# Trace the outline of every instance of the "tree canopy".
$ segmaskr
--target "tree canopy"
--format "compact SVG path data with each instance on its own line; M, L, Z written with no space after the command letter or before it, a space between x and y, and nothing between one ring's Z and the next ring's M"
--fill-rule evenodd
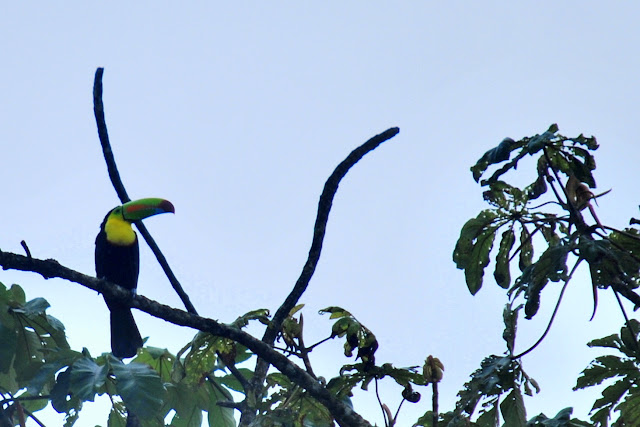
M352 397L356 387L376 394L386 426L395 426L404 405L421 405L426 409L414 426L623 426L640 424L640 395L636 383L640 374L638 337L640 324L627 313L623 300L639 306L640 254L640 220L631 217L628 228L620 229L601 223L597 215L597 201L608 192L595 194L596 137L566 137L554 123L545 132L517 140L507 138L484 153L471 168L472 178L478 183L487 207L465 223L453 248L453 263L464 272L464 282L473 296L494 282L505 292L503 335L504 353L487 355L459 393L455 408L440 408L438 384L447 370L457 369L433 354L407 368L375 359L380 343L374 332L340 302L319 311L333 322L324 339L314 343L305 342L305 323L316 321L300 302L319 261L332 202L341 180L364 156L398 134L399 128L390 128L355 148L331 173L321 193L310 252L292 291L277 309L258 307L227 324L199 315L150 233L140 224L135 224L157 257L185 308L169 307L98 278L70 269L54 260L34 258L23 241L26 255L0 251L0 266L40 274L44 279L59 277L94 290L131 307L194 331L192 336L175 355L165 348L144 346L128 364L108 353L93 355L86 349L72 349L66 339L63 322L47 314L47 300L30 294L27 286L0 284L0 426L25 425L27 418L39 422L38 412L49 404L64 416L67 427L81 419L83 403L93 401L97 395L107 395L113 406L108 420L97 421L110 426L201 426L206 418L209 426L305 426L310 427L371 425ZM580 267L590 272L594 316L600 292L613 292L624 318L618 333L593 340L587 345L604 349L576 380L575 389L602 386L602 396L594 402L589 421L572 418L571 407L550 415L528 416L522 396L535 394L542 387L524 370L522 356L533 352L552 326L566 289ZM118 172L109 141L102 100L102 69L97 70L94 85L94 109L99 137L112 183L122 203L130 200ZM544 334L529 349L515 352L518 320L535 318L543 304L555 307ZM315 370L309 353L331 339L343 343L344 363L338 375L330 378ZM379 387L396 388L403 398L398 408L391 408L378 394ZM516 185L528 167L525 163L533 164L533 180L525 185ZM262 338L247 333L248 324L262 325ZM551 287L562 289L556 301L547 296Z

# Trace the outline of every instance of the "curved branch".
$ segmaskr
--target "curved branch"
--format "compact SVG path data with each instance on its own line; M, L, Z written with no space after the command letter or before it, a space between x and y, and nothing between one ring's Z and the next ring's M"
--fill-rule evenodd
M326 182L319 201L311 247L308 256L301 273L294 287L283 303L278 309L263 336L262 342L272 346L287 316L305 291L314 273L319 260L329 215L334 197L337 191L340 182L351 168L368 153L399 133L399 128L393 127L373 137L352 151L335 169ZM254 375L251 381L251 390L247 390L247 394L254 394L256 398L266 377L269 366L267 359L258 358ZM254 416L246 413L240 421L240 426L248 425Z
M393 127L380 134L373 137L350 153L335 169L326 182L322 193L320 197L312 242L307 260L294 287L282 305L278 309L263 336L263 341L270 344L274 342L282 323L305 291L314 273L319 260L327 223L333 200L340 182L351 168L368 153L376 148L384 142L392 138L399 133L399 128Z
M180 326L188 327L233 340L245 346L275 367L293 382L306 390L313 397L326 407L341 427L356 426L371 426L350 407L337 399L323 386L304 370L292 362L285 356L279 353L266 343L237 328L153 301L140 295L132 296L131 292L107 281L83 274L62 265L53 259L43 260L6 252L0 252L0 264L5 270L9 269L34 272L42 275L45 279L54 278L60 278L76 283L103 294L122 303L147 313L155 317Z
M102 98L103 91L102 80L104 68L97 68L95 75L93 91L94 111L99 136L110 179L115 190L120 200L123 204L131 200L128 195L120 177L110 143L104 113L104 108ZM196 310L185 291L183 289L158 246L141 220L134 223L151 249L169 280L172 286L182 301L185 307L190 313L197 314Z

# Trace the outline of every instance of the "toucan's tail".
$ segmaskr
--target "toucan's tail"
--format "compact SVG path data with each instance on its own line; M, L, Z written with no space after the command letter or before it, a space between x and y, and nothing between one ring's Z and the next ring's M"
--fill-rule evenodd
M143 344L141 336L129 307L120 307L110 303L110 308L111 342L112 353L115 357L122 358L127 358L135 356L138 348L142 347Z

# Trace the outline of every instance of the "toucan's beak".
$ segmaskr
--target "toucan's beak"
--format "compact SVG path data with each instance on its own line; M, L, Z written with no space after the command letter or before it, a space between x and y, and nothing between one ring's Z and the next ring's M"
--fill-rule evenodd
M168 212L175 213L175 209L172 203L167 200L159 198L146 198L142 199L131 201L122 205L122 211L123 219L130 222L141 220L154 215Z

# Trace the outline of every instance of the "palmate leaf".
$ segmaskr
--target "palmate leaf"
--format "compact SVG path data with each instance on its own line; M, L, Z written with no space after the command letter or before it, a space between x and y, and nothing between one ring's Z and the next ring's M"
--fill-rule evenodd
M82 357L73 363L70 376L70 392L76 397L84 401L93 401L98 388L104 384L107 378L108 370L108 365L99 366L92 358Z
M574 390L582 389L600 384L605 380L619 376L624 377L629 375L633 378L640 377L640 373L633 361L612 355L606 355L595 358L591 363L581 374L578 378Z
M123 400L127 408L137 415L142 418L149 418L158 412L162 405L165 389L157 372L147 365L134 362L125 365L119 360L112 357L109 360L113 373L116 378L116 389Z

